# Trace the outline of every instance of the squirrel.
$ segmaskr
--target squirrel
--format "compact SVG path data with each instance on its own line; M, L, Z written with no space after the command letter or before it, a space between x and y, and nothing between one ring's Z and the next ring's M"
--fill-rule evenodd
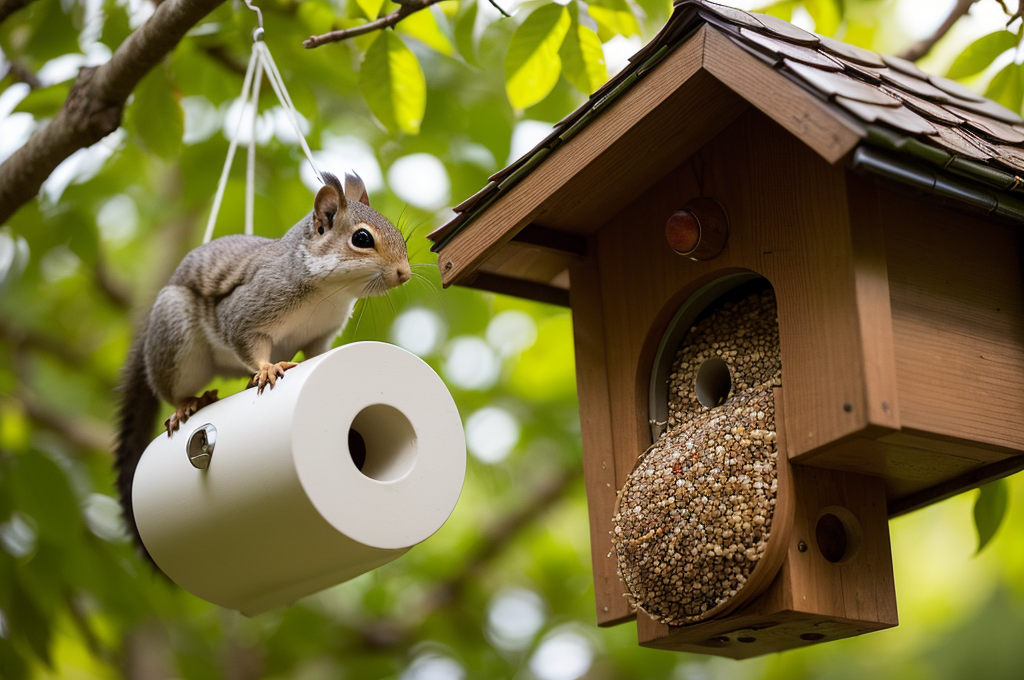
M250 383L260 394L298 364L290 361L300 349L307 359L324 353L342 331L358 299L381 295L411 279L406 243L399 229L369 205L367 190L358 175L346 173L344 190L336 175L323 172L324 185L315 196L313 210L278 239L236 234L218 238L187 253L163 288L139 328L128 353L120 388L121 403L115 458L117 482L126 527L145 557L149 558L137 529L132 506L132 482L138 463L151 438L161 399L177 408L165 423L168 437L201 408L218 400L217 389L193 396L215 376L234 377L251 376Z

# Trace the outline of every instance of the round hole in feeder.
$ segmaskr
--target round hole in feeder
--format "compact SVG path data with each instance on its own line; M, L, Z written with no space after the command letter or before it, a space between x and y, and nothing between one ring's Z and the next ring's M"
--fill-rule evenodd
M862 534L859 522L849 510L836 506L831 506L822 510L815 527L815 539L818 547L823 557L831 563L843 563L848 562L856 556L861 544Z
M806 633L799 635L800 639L808 641L816 641L824 639L825 635L820 633Z
M394 481L402 478L414 467L418 450L416 433L407 417L394 407L384 404L374 404L361 410L353 420L348 437L348 449L353 462L363 475L382 482Z
M756 642L756 638L751 636L743 636L737 638L737 641L741 643L752 643Z
M698 370L695 382L695 389L698 401L706 408L712 408L725 402L731 392L732 384L730 371L727 363L719 357L714 357L703 362Z

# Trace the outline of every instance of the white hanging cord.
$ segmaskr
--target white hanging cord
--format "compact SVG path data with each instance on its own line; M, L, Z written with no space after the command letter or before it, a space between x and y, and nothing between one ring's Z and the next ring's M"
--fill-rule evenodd
M253 84L252 105L252 123L248 142L247 157L245 210L245 221L244 234L253 235L254 207L255 165L256 137L256 130L258 115L258 107L260 88L263 75L263 62L258 52Z
M297 112L291 100L279 71L268 47L263 42L259 42L253 47L260 51L266 65L268 78L291 123L307 159L319 182L324 183L323 177L314 160L312 154L299 124Z
M207 243L211 240L226 186L229 173L238 143L239 134L246 104L248 100L258 54L254 50L248 63L243 83L241 99L243 107L235 132L231 140L226 158L215 195L213 204L204 236L203 243Z
M305 155L318 180L324 184L324 179L315 162L298 121L298 114L291 100L283 80L269 49L263 41L264 35L262 12L248 0L244 0L247 7L256 13L259 27L253 33L254 44L244 77L241 98L242 108L221 174L204 236L203 243L208 243L212 238L231 167L237 147L242 123L251 103L252 119L247 147L245 210L245 234L253 235L256 133L260 86L265 73L295 132Z

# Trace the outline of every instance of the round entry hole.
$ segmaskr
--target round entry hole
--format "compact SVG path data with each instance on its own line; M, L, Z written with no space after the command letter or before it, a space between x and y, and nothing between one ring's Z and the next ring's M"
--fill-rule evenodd
M815 526L815 539L821 553L829 562L836 563L848 562L856 555L861 543L861 531L859 522L847 509L839 507L830 507L823 510Z
M725 402L731 391L731 377L728 365L723 359L716 357L707 360L701 365L696 376L695 386L698 402L707 408L712 408Z
M393 407L385 404L375 404L365 408L356 415L349 430L348 441L349 453L354 465L366 476L379 481L393 481L404 477L414 466L417 455L417 440L415 432L406 416Z

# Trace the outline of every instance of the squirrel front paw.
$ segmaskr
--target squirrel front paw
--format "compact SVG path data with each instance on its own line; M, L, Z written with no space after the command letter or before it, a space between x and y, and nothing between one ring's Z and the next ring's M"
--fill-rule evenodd
M265 363L262 364L250 382L250 386L256 386L260 395L268 383L272 389L275 385L278 378L283 378L285 371L298 365L297 363L293 362L282 361L275 364Z

